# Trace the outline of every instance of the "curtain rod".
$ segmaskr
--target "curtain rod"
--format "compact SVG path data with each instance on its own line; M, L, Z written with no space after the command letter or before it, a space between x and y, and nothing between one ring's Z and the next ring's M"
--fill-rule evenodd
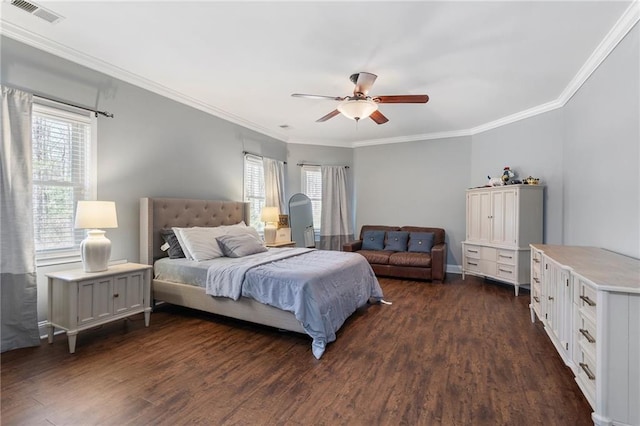
M318 164L302 163L303 162L299 163L296 165L301 167L303 166L307 166L322 167L322 165ZM341 166L347 169L351 168L350 167L346 165L345 166Z
M243 155L247 155L247 154L255 156L261 158L265 158L264 156L251 152L247 151L243 151ZM285 161L282 162L285 164L287 164L287 162ZM272 157L268 157L266 158L270 158Z
M59 100L59 99L52 98L38 94L34 93L33 96L46 100L55 102L63 104L69 106L92 112L93 112L97 118L99 114L104 116L108 118L113 118L115 115L106 111L101 111L86 107Z

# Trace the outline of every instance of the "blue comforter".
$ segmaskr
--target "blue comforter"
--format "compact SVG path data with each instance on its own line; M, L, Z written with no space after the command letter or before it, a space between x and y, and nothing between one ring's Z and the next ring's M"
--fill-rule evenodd
M313 250L301 248L289 248L287 249L275 249L238 259L234 259L221 265L212 265L207 272L206 292L210 295L228 297L236 300L242 296L249 297L261 302L293 313L301 323L305 331L313 338L312 351L315 357L319 359L323 354L327 344L336 339L336 332L350 315L372 298L379 301L384 295L368 262L360 254L332 251Z

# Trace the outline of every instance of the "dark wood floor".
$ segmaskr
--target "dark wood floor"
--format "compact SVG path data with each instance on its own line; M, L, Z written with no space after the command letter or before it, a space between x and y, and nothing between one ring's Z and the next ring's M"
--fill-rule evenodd
M309 337L168 306L160 308L151 315L151 326L145 329L142 315L79 334L76 353L69 354L65 335L57 335L53 344L7 352L1 355L1 419L3 425L136 425L157 424L306 425L590 425L590 407L540 325L530 323L527 293L514 297L512 288L469 276L464 282L458 275L450 275L445 285L387 279L380 279L386 297L393 305L373 305L356 313L340 330L337 341L329 345L321 361L312 357Z

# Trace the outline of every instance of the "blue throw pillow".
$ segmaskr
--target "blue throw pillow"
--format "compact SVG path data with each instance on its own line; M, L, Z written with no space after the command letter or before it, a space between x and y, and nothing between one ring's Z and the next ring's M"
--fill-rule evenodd
M401 252L407 251L407 242L409 238L409 232L403 231L388 231L387 234L386 244L384 250L388 250L392 251Z
M368 230L363 233L363 237L362 250L384 250L384 241L385 231Z
M411 232L409 240L409 252L415 252L430 253L433 245L434 237L434 233L430 232Z

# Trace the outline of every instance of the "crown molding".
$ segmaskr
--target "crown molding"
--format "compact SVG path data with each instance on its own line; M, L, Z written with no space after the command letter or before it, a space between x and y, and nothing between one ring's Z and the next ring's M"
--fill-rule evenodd
M563 107L575 94L621 41L640 20L640 0L633 1L560 95L556 100L468 129L445 132L420 134L389 138L362 140L346 144L330 140L315 140L293 139L233 114L167 87L96 58L50 40L0 18L0 34L47 52L142 88L257 132L281 141L289 143L355 148L368 146L450 138L474 135Z
M563 106L569 101L586 81L637 23L640 19L640 1L634 0L633 1L609 32L597 47L582 67L559 96L558 101Z
M139 87L231 122L238 125L285 142L287 141L286 135L278 133L233 114L150 80L92 56L68 47L34 33L12 23L0 18L0 34L62 58L134 85Z

